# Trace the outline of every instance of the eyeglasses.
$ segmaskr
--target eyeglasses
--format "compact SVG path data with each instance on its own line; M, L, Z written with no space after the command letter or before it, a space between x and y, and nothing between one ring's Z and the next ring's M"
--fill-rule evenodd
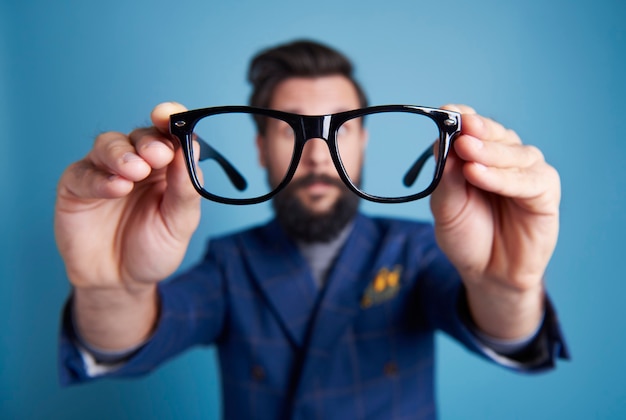
M284 188L291 180L303 155L306 143L312 139L322 139L328 146L331 158L340 178L348 188L363 199L383 203L402 203L423 198L432 193L440 181L451 144L461 131L461 117L459 113L440 109L409 105L384 105L319 116L302 115L274 110L243 106L228 106L199 109L170 115L170 132L179 139L192 183L201 196L213 201L229 204L254 204L268 200ZM199 144L199 153L194 151L193 142Z

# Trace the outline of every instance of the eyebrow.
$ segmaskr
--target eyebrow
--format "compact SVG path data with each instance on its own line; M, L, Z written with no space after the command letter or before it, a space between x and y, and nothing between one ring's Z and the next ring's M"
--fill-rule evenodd
M358 105L356 108L344 107L335 108L332 112L323 113L323 114L318 113L316 114L306 114L301 111L298 107L272 108L271 109L294 114L307 116L311 116L330 115L348 111L353 110L359 109Z

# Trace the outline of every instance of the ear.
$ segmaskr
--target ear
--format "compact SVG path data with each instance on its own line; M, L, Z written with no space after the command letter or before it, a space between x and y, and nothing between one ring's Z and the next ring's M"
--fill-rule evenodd
M258 133L255 140L257 149L259 163L263 168L267 168L267 164L266 151L265 144L266 146L265 140L263 136L259 134Z

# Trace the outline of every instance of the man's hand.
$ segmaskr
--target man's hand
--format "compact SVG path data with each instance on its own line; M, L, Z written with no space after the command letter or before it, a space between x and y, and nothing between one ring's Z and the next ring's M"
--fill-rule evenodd
M489 119L478 115L469 106L451 105L444 108L462 113L462 132L451 149L441 183L432 196L431 202L438 243L460 273L466 286L470 308L475 322L486 333L497 338L510 339L519 338L529 334L537 327L543 312L543 275L557 242L559 223L560 182L557 171L546 163L540 151L535 147L523 145L516 133Z
M168 130L169 115L186 110L182 105L165 103L155 107L151 116L154 127L138 129L127 135L115 132L108 132L98 136L92 149L84 159L68 166L59 183L55 215L55 231L57 243L75 293L75 308L80 331L91 342L102 348L119 348L135 344L150 332L157 310L155 284L175 271L184 257L190 238L199 223L200 213L200 198L189 181L181 151L170 137ZM109 323L124 322L131 328L139 328L128 338L116 331L107 332ZM117 316L128 316L153 318L121 321Z

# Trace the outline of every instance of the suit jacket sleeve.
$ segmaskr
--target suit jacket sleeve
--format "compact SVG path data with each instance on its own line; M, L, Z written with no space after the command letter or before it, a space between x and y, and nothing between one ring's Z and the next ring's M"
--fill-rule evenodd
M425 253L425 263L422 267L420 287L422 289L418 295L420 299L419 305L424 308L425 315L434 328L442 330L460 342L470 350L498 364L516 371L531 373L544 371L554 367L558 358L569 359L570 357L555 309L548 296L546 297L545 314L542 325L532 341L525 347L515 354L503 355L497 353L490 348L473 333L476 329L471 317L463 284L454 268L433 242L431 249Z

